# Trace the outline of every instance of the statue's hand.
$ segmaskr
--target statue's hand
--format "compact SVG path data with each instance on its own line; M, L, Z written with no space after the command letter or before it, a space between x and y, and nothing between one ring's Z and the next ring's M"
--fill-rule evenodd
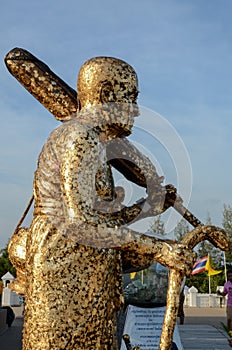
M165 198L164 207L165 210L172 206L174 206L175 202L181 203L182 205L183 201L182 198L180 196L177 192L177 189L171 184L169 184L165 186L166 192Z
M168 209L169 207L174 206L174 204L177 200L181 202L182 203L183 202L181 198L177 193L176 189L173 185L169 184L163 187L161 186L157 188L158 187L153 187L153 191L149 193L148 191L148 196L146 199L147 207L149 204L149 213L151 216L155 215L160 214Z
M162 250L162 254L157 261L167 267L181 272L185 275L189 275L191 273L193 264L196 259L196 253L189 249L187 247L185 244L180 243L172 241L164 241L163 244Z

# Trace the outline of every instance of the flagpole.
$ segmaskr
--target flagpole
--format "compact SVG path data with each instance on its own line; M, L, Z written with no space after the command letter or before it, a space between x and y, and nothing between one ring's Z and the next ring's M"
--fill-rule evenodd
M224 260L224 264L225 278L226 283L227 281L227 272L226 261L225 250L223 253Z
M209 301L209 308L210 306L210 302L211 288L211 282L210 278L209 271L207 272L208 274L208 283L209 291L208 289L209 294L209 298L208 303ZM208 263L210 266L210 256L208 251Z
M208 270L207 274L208 272L208 278L209 290L209 296L211 293L211 284L210 277L208 268L205 268ZM208 251L208 263L210 267L210 255Z

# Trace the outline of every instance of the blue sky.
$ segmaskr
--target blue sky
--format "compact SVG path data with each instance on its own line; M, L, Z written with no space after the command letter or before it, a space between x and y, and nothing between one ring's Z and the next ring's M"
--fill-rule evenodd
M43 1L38 2L26 0L20 2L13 0L1 3L0 40L0 109L1 113L0 162L0 248L5 246L29 200L32 190L33 173L36 167L37 158L42 146L49 134L59 123L8 73L3 60L6 53L15 47L21 47L28 50L45 62L64 80L75 89L78 70L85 60L98 55L118 57L130 63L138 73L140 89L139 103L144 106L158 113L171 124L182 140L189 155L192 171L192 188L189 209L204 222L209 211L213 224L221 225L223 204L232 204L231 191L232 109L232 26L231 22L232 2L228 0L187 0L153 0L95 1L91 0ZM166 183L175 182L172 172L173 168L159 150L157 145L157 150L152 150L162 167ZM134 141L140 135L135 130ZM144 145L149 148L145 137ZM183 172L186 166L183 161Z

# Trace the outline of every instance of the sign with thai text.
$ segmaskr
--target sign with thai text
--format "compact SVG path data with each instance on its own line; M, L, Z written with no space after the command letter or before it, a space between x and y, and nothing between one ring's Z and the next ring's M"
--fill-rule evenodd
M165 307L149 308L143 308L129 305L123 334L128 334L130 337L131 343L133 347L137 346L141 347L141 350L158 350L164 315L165 313ZM180 339L178 329L176 326L174 333L173 341L175 342L179 350L183 350ZM123 340L122 339L121 350L127 350Z

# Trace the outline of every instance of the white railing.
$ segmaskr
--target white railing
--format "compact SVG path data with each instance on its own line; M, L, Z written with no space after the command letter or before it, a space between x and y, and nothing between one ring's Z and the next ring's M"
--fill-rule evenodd
M226 305L226 299L227 298L218 296L216 293L209 294L205 293L198 293L198 291L195 287L191 287L185 294L185 299L184 306L187 307L225 307Z

